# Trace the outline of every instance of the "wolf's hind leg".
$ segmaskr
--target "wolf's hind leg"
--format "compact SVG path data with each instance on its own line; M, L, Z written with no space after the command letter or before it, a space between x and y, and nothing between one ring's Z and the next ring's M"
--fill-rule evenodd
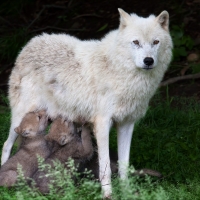
M18 136L18 134L13 130L18 126L19 126L20 123L22 119L26 113L26 111L22 110L19 112L13 112L12 114L12 118L11 125L8 137L3 146L1 160L1 165L3 165L8 159L10 155L11 150L15 141Z
M1 165L3 165L8 159L9 158L12 147L18 135L17 136L17 132L16 134L14 130L15 127L11 126L10 129L9 135L3 146L2 153L1 161Z

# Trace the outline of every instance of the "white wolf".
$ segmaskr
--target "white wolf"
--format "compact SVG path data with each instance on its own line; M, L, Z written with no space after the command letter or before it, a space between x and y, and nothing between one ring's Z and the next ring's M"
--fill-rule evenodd
M103 39L99 40L81 41L74 37L64 34L44 34L34 37L22 50L17 59L9 81L9 97L12 114L12 119L9 136L3 147L1 162L2 165L8 158L13 144L17 136L14 130L20 123L26 113L40 109L46 109L48 114L52 118L61 115L75 121L79 118L92 123L94 126L94 132L97 140L99 159L99 179L100 179L104 196L108 197L111 193L111 175L109 153L109 131L114 121L117 125L119 166L119 174L122 179L126 178L126 171L129 161L129 154L134 123L139 119L144 116L150 99L154 94L170 62L172 54L172 41L168 30L169 20L168 12L164 11L158 16L151 15L147 18L140 17L135 14L130 15L121 9L119 9L120 17L120 24L118 29L110 32Z

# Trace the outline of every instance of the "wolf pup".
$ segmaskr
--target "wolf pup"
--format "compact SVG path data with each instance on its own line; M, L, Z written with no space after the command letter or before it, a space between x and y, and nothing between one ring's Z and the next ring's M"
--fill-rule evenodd
M33 173L37 170L37 155L41 156L41 157L45 158L50 155L50 151L47 142L44 138L45 131L44 131L47 126L48 120L48 118L45 111L41 111L37 112L33 112L27 113L18 127L14 129L16 133L22 136L22 142L20 147L17 153L11 157L8 161L3 164L0 170L0 186L5 186L9 187L12 186L16 183L17 177L17 169L20 164L25 177L25 178L30 177L34 174Z
M140 17L135 14L129 14L119 8L120 18L119 28L108 33L105 37L100 40L96 40L82 41L69 35L63 34L44 34L37 36L30 40L20 53L11 74L9 82L9 97L12 116L12 120L9 135L3 147L1 162L3 164L8 158L13 144L17 136L14 131L14 127L18 126L24 114L39 108L45 108L49 116L54 118L60 115L74 121L80 117L93 124L94 130L93 130L97 140L99 165L99 175L103 191L104 197L109 197L111 194L111 174L109 154L109 131L114 121L117 125L119 169L119 174L122 179L126 178L127 167L129 163L129 155L132 135L135 122L145 115L150 99L155 93L171 60L172 54L172 40L169 31L169 15L167 11L163 11L157 16L151 15L146 18Z
M46 140L47 140L53 143L53 151L51 155L45 160L45 164L50 164L53 168L55 160L56 161L58 161L63 164L64 167L67 167L66 163L70 157L71 158L74 159L75 163L76 166L82 162L83 162L91 158L93 154L93 148L91 138L91 133L89 129L88 129L84 126L82 127L81 138L80 137L76 132L76 128L73 123L63 119L59 117L59 118L55 119L52 124L49 133L45 136ZM38 170L33 176L34 181L35 179L36 187L43 193L47 193L49 192L49 188L48 186L50 182L50 178L45 176L47 173L47 171L42 171Z
M92 160L87 161L83 163L82 168L85 169L89 170L93 174L95 179L99 180L99 173L98 156L97 154L96 151L91 159ZM148 175L154 177L161 178L164 176L161 173L155 170L146 168L141 168L143 169L138 169L131 173L130 175L134 176L145 177L143 176ZM118 171L118 165L117 160L118 162L118 157L116 152L110 149L109 148L110 161L110 165L112 173L112 174L116 174Z

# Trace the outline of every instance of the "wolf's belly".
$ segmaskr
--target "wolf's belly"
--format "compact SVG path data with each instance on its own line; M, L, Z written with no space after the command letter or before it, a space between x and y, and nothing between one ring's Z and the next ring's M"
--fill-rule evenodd
M78 88L76 92L68 88L54 88L49 89L49 87L45 87L40 91L41 99L40 97L40 102L42 102L43 108L44 106L47 110L48 114L53 118L57 116L61 115L70 119L74 121L78 118L83 118L88 121L91 121L91 119L95 109L94 99L88 95L88 96L82 93ZM73 89L76 90L76 88Z

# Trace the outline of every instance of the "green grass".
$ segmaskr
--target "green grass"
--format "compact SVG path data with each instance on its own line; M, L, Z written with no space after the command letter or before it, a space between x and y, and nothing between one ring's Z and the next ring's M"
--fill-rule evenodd
M118 178L113 178L112 182L113 186L113 198L116 199L159 199L164 200L166 199L173 200L185 199L190 200L200 199L200 125L200 104L191 99L171 99L163 100L158 93L152 101L145 117L135 125L131 149L130 164L137 169L142 168L149 168L157 170L163 174L164 178L159 181L153 181L148 177L142 180L135 177L131 177L128 183L119 183ZM29 189L25 186L21 188L18 187L11 190L0 187L1 199L25 199L29 198L36 199L101 199L101 192L99 183L88 179L80 180L78 186L73 183L67 185L67 181L62 176L57 181L62 188L59 192L52 187L50 195L44 196L37 192ZM10 123L10 112L6 110L0 114L0 149L2 149L3 144L7 137ZM116 132L114 128L110 135L110 145L111 149L116 149Z
M195 173L199 173L200 163L200 104L191 99L182 98L180 99L172 99L165 101L161 101L159 95L156 95L151 104L145 116L140 122L136 124L132 140L130 162L136 168L150 168L155 169L161 172L166 176L168 180L175 181L185 181L188 177L193 178ZM110 145L112 149L117 149L116 137L116 133L111 135L111 141Z

